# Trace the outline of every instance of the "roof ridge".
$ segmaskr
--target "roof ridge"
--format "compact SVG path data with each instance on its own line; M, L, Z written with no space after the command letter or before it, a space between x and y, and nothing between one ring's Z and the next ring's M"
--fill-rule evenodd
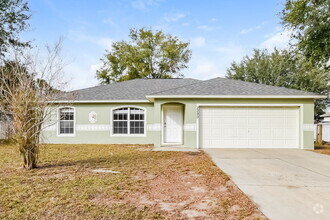
M124 83L140 80L162 80L177 79L175 80L180 79L185 79L196 80L198 79L188 78L134 78L136 79L132 79L123 81L115 82L107 84L104 84L93 86L88 87L74 90L69 91L66 93L76 92L85 90L89 89L94 88L104 87L116 84Z
M223 94L237 93L233 90L241 90L236 92L247 95L263 93L266 95L279 94L288 95L292 94L301 95L321 95L314 92L303 90L299 90L297 89L264 84L263 83L251 82L240 80L234 79L230 79L223 77L216 77L208 80L200 81L190 84L152 93L146 96L153 96L170 94L175 95L182 95L186 94L191 93L191 95L197 95L197 93L202 93L206 95L211 95L211 93L221 93L226 90ZM208 90L213 86L217 87L212 89L211 88L212 92L208 92L203 90Z
M277 88L277 89L279 88L289 90L293 90L301 92L306 92L310 93L317 94L317 93L304 90L302 90L291 88L286 87L282 86L268 85L267 84L254 82L246 81L238 79L232 79L226 78L216 77L219 78L232 81L240 81L244 83L255 84L253 85L259 86L263 86Z
M171 90L178 89L176 88L181 88L192 85L203 82L204 82L206 81L191 78L187 78L185 79L190 79L198 81L199 82L189 84L182 86L180 86L169 89L162 90L154 93L150 93L149 95L158 94L156 93L165 92Z
M238 82L236 81L238 81L249 84L253 84L257 86L263 86L275 88L280 89L278 88L289 90L294 90L300 92L306 92L318 95L317 93L304 90L295 89L291 88L288 88L283 86L267 85L268 84L254 82L246 81L238 79L231 79L224 77L217 77L213 78L210 78L212 79L202 81L201 84L202 82L206 82L217 79L223 80L234 81ZM187 86L189 86L188 84Z
M104 87L116 84L124 83L130 81L139 80L142 78L136 78L134 79L128 80L116 82L111 83L107 84L103 84L89 87L75 90L74 90L68 92L75 92L89 89L94 88Z
M195 80L199 81L198 82L190 84L184 85L185 86L180 86L173 88L165 90L159 91L154 93L148 94L150 95L154 95L158 93L164 92L177 89L179 88L183 88L186 87L200 83L204 83L210 81L210 80L219 79L217 78L222 79L226 79L222 77L214 77L216 78L212 78L207 80L202 80L194 79ZM192 79L194 78L190 78Z
M138 78L136 79L149 80L165 80L180 79L194 79L192 78L184 78L176 77L174 78Z

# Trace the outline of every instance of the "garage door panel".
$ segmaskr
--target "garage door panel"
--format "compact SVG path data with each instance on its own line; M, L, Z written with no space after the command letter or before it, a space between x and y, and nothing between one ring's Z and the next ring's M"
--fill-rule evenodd
M247 147L252 148L298 148L299 144L299 107L294 107L283 108L275 107L201 107L200 112L200 145L204 148L243 148Z
M268 128L260 130L260 138L262 139L266 139L270 136L272 135L272 129Z
M295 117L290 117L286 118L287 125L290 127L295 127L295 124L297 120Z
M266 139L262 140L260 140L260 145L267 146L271 145L272 144L272 140Z

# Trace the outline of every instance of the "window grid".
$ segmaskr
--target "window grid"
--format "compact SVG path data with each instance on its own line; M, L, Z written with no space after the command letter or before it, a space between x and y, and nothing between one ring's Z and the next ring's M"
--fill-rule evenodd
M136 108L130 108L130 134L143 134L144 132L144 110Z
M116 134L127 134L128 132L128 108L121 108L113 111L113 133Z
M113 111L113 134L128 134L126 135L135 134L144 134L144 116L144 111L143 109L135 108L121 108Z
M59 134L74 134L74 109L72 108L61 108L59 111L60 120L59 123Z

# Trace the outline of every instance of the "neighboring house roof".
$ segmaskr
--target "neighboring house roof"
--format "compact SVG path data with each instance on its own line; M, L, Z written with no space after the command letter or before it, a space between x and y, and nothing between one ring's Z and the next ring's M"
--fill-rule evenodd
M324 98L324 96L314 93L280 87L266 85L223 78L216 78L204 81L188 78L183 78L181 79L176 78L172 79L137 79L104 85L72 91L59 98L55 102L71 101L76 102L135 102L148 102L147 99L151 100L158 97L189 98L199 97L210 98L214 97L235 98L254 98L252 97L260 98L264 97L279 98Z
M234 80L225 78L216 78L188 85L182 87L154 93L147 96L148 98L159 97L171 97L178 96L182 97L189 96L196 96L194 97L203 96L321 96L315 93L280 87L266 85L238 80Z
M104 85L83 89L77 90L67 93L66 92L66 96L71 98L58 98L61 99L72 99L76 101L82 101L105 100L146 100L146 95L161 91L175 88L184 86L198 82L200 82L199 80L188 78L175 78L171 79L137 79Z

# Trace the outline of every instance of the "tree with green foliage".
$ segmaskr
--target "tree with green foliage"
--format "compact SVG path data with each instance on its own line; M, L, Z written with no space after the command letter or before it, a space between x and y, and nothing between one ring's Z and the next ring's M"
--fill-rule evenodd
M330 0L287 0L284 8L282 12L282 22L284 26L292 30L292 37L297 40L297 47L307 58L311 58L314 63L318 64L326 64L330 59Z
M31 18L30 10L28 6L27 2L20 0L0 0L0 58L4 57L5 53L8 52L9 47L25 47L30 45L29 42L24 42L19 39L19 33L27 29L29 25L28 25L27 21Z
M324 69L315 67L315 66L311 60L301 55L285 50L280 51L280 50L275 49L273 53L266 50L261 50L255 49L253 55L244 57L240 63L233 62L227 72L227 78L270 85L295 89L327 95L329 87L328 85L329 77L328 72ZM315 107L315 115L322 114L325 106L324 100L317 100Z
M143 28L141 29L130 29L130 41L121 41L113 43L111 51L106 51L105 57L103 60L103 65L97 72L97 79L103 84L108 84L114 82L123 81L138 78L163 78L182 77L183 75L180 71L185 68L186 68L191 56L191 50L188 49L189 43L180 41L177 37L165 34L161 31L153 31L150 29Z

